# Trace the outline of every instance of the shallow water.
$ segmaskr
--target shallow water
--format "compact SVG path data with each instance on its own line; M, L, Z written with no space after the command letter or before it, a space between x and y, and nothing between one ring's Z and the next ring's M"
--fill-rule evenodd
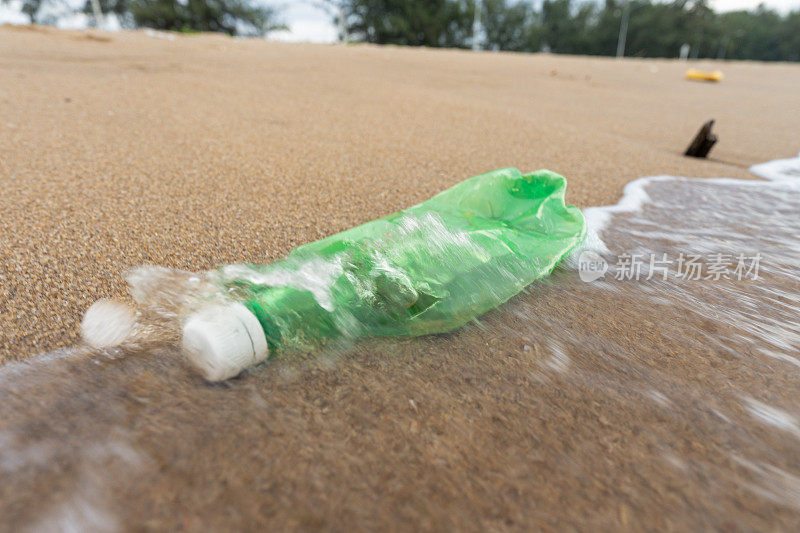
M800 211L800 158L753 167L754 172L772 181L696 180L663 176L632 182L618 206L585 210L594 236L569 262L510 302L453 334L410 339L377 339L326 347L318 353L271 362L222 385L208 386L186 369L175 350L162 343L100 353L79 349L1 367L0 385L0 473L11 482L0 485L0 514L34 526L120 528L124 526L239 527L268 524L295 527L405 524L408 528L519 529L558 527L795 529L800 522Z

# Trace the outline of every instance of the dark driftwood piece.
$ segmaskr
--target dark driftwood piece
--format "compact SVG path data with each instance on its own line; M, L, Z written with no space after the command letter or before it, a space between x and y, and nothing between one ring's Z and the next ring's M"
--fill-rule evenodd
M705 158L708 154L715 143L717 142L718 138L715 134L710 133L715 121L712 119L705 123L701 128L683 155L701 158Z

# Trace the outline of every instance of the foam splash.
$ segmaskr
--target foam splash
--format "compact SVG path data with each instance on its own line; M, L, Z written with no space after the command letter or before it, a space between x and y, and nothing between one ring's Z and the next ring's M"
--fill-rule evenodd
M699 387L693 408L682 407L685 414L706 410L714 413L730 431L742 431L742 439L751 438L748 450L741 449L734 459L759 477L757 484L722 469L718 475L734 479L753 494L796 509L798 471L787 464L782 434L800 440L800 406L786 398L796 398L796 390L753 389L754 378L796 373L800 363L800 218L800 156L752 166L752 173L769 181L722 178L702 179L668 176L643 177L628 184L618 205L584 209L588 225L596 235L573 254L569 267L580 270L578 257L588 249L600 255L609 268L602 278L586 284L587 304L609 292L631 309L654 308L653 315L641 317L665 342L695 347L686 353L687 365L702 365L699 354L709 352L737 362L744 378L730 379L726 386L730 394ZM687 396L696 386L677 372L664 372L660 378ZM744 278L734 275L738 257L758 257L758 269ZM674 309L678 314L691 317L676 334L675 323L657 322L664 309ZM696 258L700 276L686 276L685 259ZM710 423L699 433L712 440L717 436ZM585 343L576 337L569 340L573 350L583 348ZM656 262L664 256L674 261L656 271ZM631 270L631 258L641 258L640 271ZM636 373L637 364L626 363L625 373ZM651 389L647 395L665 397L660 391ZM719 270L722 258L730 268ZM613 339L605 338L591 342L610 343ZM750 419L735 414L738 408ZM758 431L759 438L749 436Z
M648 192L651 183L694 183L711 185L751 187L762 189L769 186L763 182L751 181L729 178L691 178L667 175L659 175L639 178L628 183L624 188L622 196L616 205L591 207L582 210L589 229L588 237L583 249L589 249L600 252L608 251L607 247L599 236L607 226L614 214L630 214L639 213L645 205L654 203ZM780 182L790 190L794 190L799 186L791 180L800 179L800 153L798 157L776 160L752 166L749 170L755 175L773 182Z
M730 186L749 188L764 191L774 187L775 191L792 193L800 188L800 184L796 181L800 176L800 153L798 157L776 160L751 166L750 171L755 175L778 184L772 185L758 181L751 181L729 178L691 178L667 175L661 175L639 178L628 183L624 188L620 200L615 205L589 207L582 210L586 221L587 229L586 239L565 258L563 265L572 270L579 270L579 258L582 253L589 251L603 255L611 252L601 236L615 215L634 215L640 213L645 206L655 203L648 191L654 183L671 184L688 184L695 183L726 188ZM660 196L657 201L664 202Z
M752 173L767 180L776 181L783 181L800 178L800 153L797 158L782 159L754 165L749 169Z

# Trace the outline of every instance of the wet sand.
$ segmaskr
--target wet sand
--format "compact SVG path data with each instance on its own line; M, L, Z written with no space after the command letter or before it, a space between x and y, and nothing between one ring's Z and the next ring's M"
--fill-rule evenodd
M68 359L6 365L0 380L0 454L2 516L33 525L86 524L105 527L400 529L724 528L793 529L797 526L797 440L790 432L764 432L732 398L771 390L775 404L790 408L799 389L794 373L748 365L707 340L734 334L697 316L576 282L574 275L559 274L457 334L413 340L376 341L267 365L227 384L208 386L195 377L168 346L133 354L71 353ZM270 260L295 246L422 200L463 178L497 167L548 168L568 176L568 201L582 207L615 203L628 180L652 174L749 178L749 165L797 153L799 66L724 63L725 81L717 86L683 81L684 64L672 61L631 60L266 43L207 36L160 39L137 33L111 35L0 28L0 186L1 358L18 360L74 342L82 310L98 297L124 294L123 271L143 263L197 270L228 262ZM716 117L721 141L708 162L679 155L700 124ZM563 337L565 327L576 341L564 349L573 370L562 373L550 338ZM763 451L770 467L747 457L746 450Z

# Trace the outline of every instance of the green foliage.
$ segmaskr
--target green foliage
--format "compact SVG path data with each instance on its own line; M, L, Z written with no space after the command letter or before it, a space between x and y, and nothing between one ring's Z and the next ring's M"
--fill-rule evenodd
M784 20L774 12L766 9L762 5L754 12L741 11L726 13L720 16L720 20L730 29L730 39L725 48L729 58L743 59L755 56L761 59L770 60L788 59L797 61L799 48L797 35L800 34L800 26L797 22L800 16L800 12L793 13ZM791 34L785 31L792 27L791 20L794 20L794 40Z
M637 1L632 4L626 51L626 55L648 57L674 57L678 55L681 45L687 43L693 46L698 46L697 40L701 38L693 29L692 13L682 3L660 4L653 4Z
M591 53L593 49L591 30L595 9L594 4L585 3L577 5L570 0L545 0L542 7L542 24L544 35L544 42L550 50L558 53L581 54Z
M533 7L533 2L524 0L483 0L479 3L482 31L476 36L483 47L489 49L532 52L546 50L556 53L606 55L615 55L623 10L629 5L630 16L625 55L644 57L677 57L683 44L691 45L691 57L796 61L800 60L800 11L783 16L762 6L755 10L718 14L709 7L706 0L676 0L670 3L647 0L606 0L604 5L582 0L544 0L538 13ZM472 21L477 6L474 0L335 0L342 6L351 35L354 39L374 43L410 45L467 47L472 43Z
M29 17L30 22L32 23L36 22L36 16L39 10L43 3L43 0L22 0L21 11L24 14ZM2 3L9 3L11 0L2 0Z
M456 0L353 0L346 3L345 11L349 33L356 39L371 43L438 47L442 46L455 47L464 47L471 38L474 13L474 3Z
M541 45L543 31L537 22L537 15L530 4L520 0L514 4L510 4L505 0L483 0L481 19L484 33L484 40L490 49L515 51L538 50Z
M780 59L791 61L800 61L800 10L792 13L783 19L778 29L778 33L780 45Z
M263 35L268 31L277 27L274 21L275 10L251 0L128 0L127 8L131 14L136 25L155 29L188 32L194 31L219 32L231 35Z
M276 22L276 10L266 6L259 0L98 0L103 13L113 13L119 16L124 27L148 27L156 29L189 32L209 31L226 33L232 35L263 35L268 31L285 27ZM27 15L32 23L41 22L39 15L42 7L48 2L56 3L61 0L23 0L22 12ZM92 15L91 0L86 0L82 11ZM5 4L10 0L0 0Z
M129 28L134 28L135 26L130 10L130 0L98 0L102 13L107 14L113 14L117 15L122 27ZM93 17L92 0L85 0L82 12Z
M625 55L643 57L677 57L682 44L691 45L691 57L764 60L769 61L800 61L800 10L784 16L762 5L752 11L740 11L718 14L709 7L706 0L674 0L668 3L649 0L606 0L603 5L587 0L544 0L538 12L531 0L306 0L313 4L325 7L344 34L353 40L380 44L468 48L476 38L482 48L526 52L547 51L570 54L615 55L622 16L627 5L630 12ZM221 32L233 35L260 35L283 26L276 23L276 11L259 0L99 0L103 13L115 13L125 27L142 27L187 32L202 31ZM43 4L62 0L22 0L22 11L34 22L43 22L37 18ZM482 21L477 35L472 31L476 15ZM92 14L90 0L86 0L84 12Z

